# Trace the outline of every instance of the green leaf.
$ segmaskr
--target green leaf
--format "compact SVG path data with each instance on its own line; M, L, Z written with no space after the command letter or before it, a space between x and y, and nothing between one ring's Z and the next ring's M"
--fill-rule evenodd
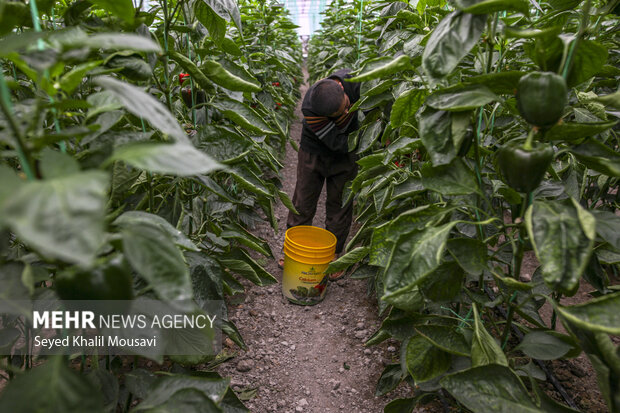
M154 75L150 65L139 55L133 52L122 51L124 52L118 52L108 57L105 62L106 67L113 69L120 69L119 73L131 80L138 81L142 81L149 80Z
M0 302L2 306L2 311L8 311L8 306L10 305L11 314L20 315L24 315L28 318L32 318L32 307L29 302L30 294L29 290L22 281L22 277L27 268L20 262L9 262L0 266L0 285L3 287L0 290Z
M256 194L267 198L271 198L273 196L265 186L262 180L251 171L247 168L243 168L236 170L231 170L228 172L232 177L240 186L246 190Z
M220 404L220 406L225 413L246 413L251 412L243 404L242 402L231 388L229 388Z
M526 210L525 221L527 230L537 256L541 263L542 273L545 283L551 288L564 294L570 294L577 286L580 278L587 265L591 255L595 236L595 218L575 201L536 201Z
M441 302L450 302L454 300L461 291L464 275L463 271L455 261L445 261L437 268L433 272L431 276L425 278L420 285L420 289L424 296L436 303ZM452 240L448 240L448 249L450 248L450 244Z
M11 32L16 27L32 27L32 19L29 6L24 3L18 2L10 2L4 1L0 3L0 36Z
M240 259L219 259L219 261L223 267L236 274L238 274L247 279L253 283L257 285L261 285L263 283L253 267L248 263Z
M121 203L129 194L129 192L136 181L142 173L142 171L137 171L127 166L121 162L115 162L112 168L112 174L110 194L110 202L113 204Z
M485 86L495 94L514 95L517 89L519 80L526 73L519 71L507 71L505 72L492 73L470 77L463 81L467 84L480 84Z
M103 402L100 393L82 376L69 367L65 357L55 356L50 358L40 366L18 376L9 382L1 394L0 401L0 411L17 413L40 412L55 412L78 413L86 411L104 413Z
M213 127L206 127L199 130L198 134L199 148L203 149L218 161L226 164L245 163L248 155L252 152L252 141L245 136L229 128Z
M120 18L124 20L128 23L133 23L134 19L135 12L132 0L88 0L92 3L97 7L103 9Z
M202 70L200 70L196 64L192 62L189 58L177 51L172 50L168 52L169 57L175 61L190 75L191 79L197 83L202 89L207 90L212 89L212 84Z
M176 411L182 407L188 409L182 411L195 412L202 411L208 413L221 411L215 404L220 402L224 397L228 389L229 381L218 377L181 375L182 374L169 374L159 378L151 387L147 395L141 403L132 410L136 412L145 411L161 412Z
M197 19L205 26L214 42L219 45L223 43L226 33L227 19L219 14L209 5L207 1L199 1L194 2L194 12Z
M70 41L62 44L68 47L76 48L81 47L87 47L93 49L120 50L131 50L139 52L150 52L161 53L161 46L150 38L135 34L125 33L99 33L91 35L87 35L81 31L77 31L77 35L69 37Z
M240 12L238 6L237 2L233 0L202 0L210 9L220 17L227 21L232 20L239 32L239 33L243 39L243 31Z
M268 257L273 258L273 254L269 245L267 242L255 236L242 226L236 223L230 223L223 226L223 230L219 237L226 239L235 239L241 244L246 246Z
M53 179L80 173L80 165L73 157L65 153L51 149L50 147L46 147L42 152L39 167L42 175L44 179Z
M429 38L424 51L422 60L423 68L429 76L439 79L444 77L451 73L477 43L484 30L486 22L486 15L474 15L455 11L443 18L434 30Z
M602 96L598 96L598 97L593 100L600 103L601 103L606 106L608 106L616 109L620 109L620 91L617 91L617 92L610 94Z
M406 363L407 369L417 384L430 380L439 376L446 372L450 368L451 362L451 356L433 345L426 339L420 335L416 335L407 342L406 355Z
M95 61L87 62L76 66L71 70L63 75L60 80L60 88L68 94L71 94L80 84L85 76L88 72L102 64L102 60L97 60Z
M487 365L466 370L445 377L439 382L447 391L461 403L469 409L475 412L516 413L542 413L533 403L527 391L523 384L510 368L498 365Z
M234 40L227 36L225 36L222 40L220 47L223 51L234 56L243 56L243 53L240 48Z
M486 244L477 239L465 238L451 238L448 243L448 250L462 268L467 272L471 274L478 275L483 271L488 269L487 263L488 261L488 253Z
M620 250L620 217L609 211L593 209L589 212L593 214L596 220L596 230L598 235L611 245L618 250Z
M21 186L18 191L0 206L0 214L5 222L25 244L39 252L43 257L56 258L67 262L86 266L91 263L103 242L104 234L105 205L109 180L108 174L102 171L88 171L68 176L42 181L33 181Z
M425 89L410 89L400 95L395 101L392 107L392 110L390 114L390 122L393 128L401 127L406 122L413 118L416 113L421 106L429 92Z
M479 316L475 303L472 307L474 311L474 333L472 339L471 356L473 368L474 367L482 366L492 364L508 366L508 361L503 351L499 345L485 328Z
M268 272L243 249L238 249L231 254L232 257L236 256L247 263L257 275L259 279L257 285L262 286L266 286L278 283L277 279ZM273 254L269 256L273 259Z
M573 64L569 72L567 79L567 86L572 87L578 85L588 80L599 72L607 61L608 53L607 48L600 43L590 40L581 40L573 57Z
M0 353L5 354L11 354L13 348L20 337L22 337L22 333L17 328L5 326L0 332ZM31 308L27 309L23 309L25 310L24 314L32 312ZM15 298L13 297L10 299L15 300ZM1 404L1 397L0 399L0 406ZM5 311L5 309L2 310Z
M51 96L56 95L57 91L51 81L47 78L43 76L40 76L38 71L34 69L27 63L23 60L21 56L16 53L13 53L7 57L10 61L14 63L15 67L25 74L34 83L39 85L45 92Z
M557 11L561 11L573 9L579 5L583 0L548 0L549 5L554 9Z
M235 325L231 322L227 320L221 320L221 324L222 332L228 336L233 342L239 346L242 350L247 351L247 347L240 333Z
M362 261L369 253L369 249L366 245L365 247L358 247L353 250L348 252L340 257L335 261L331 262L325 271L326 274L330 274L348 269L348 268L357 263Z
M194 299L199 307L204 308L207 300L224 300L223 286L222 282L224 273L219 263L213 258L201 252L195 252L191 251L184 254L187 260L190 269L190 273L192 281L192 287L194 294Z
M164 401L154 406L142 408L142 404L138 405L136 409L131 411L140 411L150 413L177 412L196 413L200 412L209 413L219 413L223 412L205 393L194 388L185 388L177 391Z
M525 335L523 339L515 349L521 351L529 357L540 360L553 360L563 357L572 347L564 341L544 331L531 331Z
M414 410L418 402L418 398L409 398L405 399L395 399L389 402L384 408L383 413L412 413Z
M572 141L594 136L611 128L616 125L617 121L612 121L610 122L600 122L582 123L568 122L555 125L545 133L545 140L549 140L553 141L555 140Z
M383 122L375 121L367 127L362 130L360 140L357 151L357 153L362 153L372 147L372 144L379 138L381 133L383 130Z
M51 36L55 32L47 31L37 32L33 31L15 32L4 35L8 30L10 33L11 27L3 25L0 29L0 33L2 36L0 39L0 57L5 57L14 52L17 52L22 49L25 49L32 45L37 43L39 39L44 40ZM0 13L3 14L1 9L2 5L0 5ZM27 19L31 19L30 14ZM0 17L0 23L3 21Z
M13 169L6 165L0 165L0 182L2 182L2 185L0 185L0 209L1 211L1 206L4 199L13 196L18 189L22 185L22 180L18 177ZM3 224L3 218L0 214L0 228Z
M145 280L161 299L168 301L192 300L192 285L188 267L185 262L183 255L168 232L160 227L138 221L133 222L125 222L121 231L123 240L123 252L134 270Z
M127 211L117 218L113 223L113 224L123 228L130 228L134 225L138 224L142 225L142 224L154 227L168 234L178 246L191 251L201 251L185 234L174 227L170 223L160 216L142 211Z
M462 333L459 332L458 329L452 326L434 325L421 325L416 327L416 331L423 337L435 346L448 353L466 357L469 357L471 352L470 347Z
M375 396L382 396L388 393L396 388L404 378L400 363L396 364L391 364L385 367L377 383L375 391Z
M388 296L382 296L379 305L383 302L392 306L395 308L408 312L416 312L421 310L425 304L424 296L420 293L419 289L414 287L415 288L397 292ZM428 277L424 280L431 278L433 277Z
M469 111L485 105L494 101L502 100L497 95L484 85L472 85L470 86L461 86L439 91L432 94L426 99L426 104L431 107L439 110L456 111Z
M593 299L586 303L570 306L563 306L554 304L554 308L565 318L579 327L589 331L606 333L616 335L620 334L620 293L614 293Z
M596 289L599 293L604 294L608 293L609 281L609 277L607 273L603 268L599 260L598 255L598 250L596 250L596 253L592 255L584 273L583 276L586 281ZM600 227L600 223L597 219L597 227Z
M353 82L365 82L373 79L384 78L400 71L412 68L411 61L408 55L402 55L384 63L382 60L380 65L373 65L370 67L364 66L364 67L359 75L346 79L346 81Z
M426 105L416 116L419 127L419 134L421 139L431 158L433 165L437 166L449 164L456 156L457 150L452 139L452 116L450 112L434 109Z
M425 188L431 190L438 192L444 195L466 195L474 193L479 193L479 189L473 172L460 158L456 158L450 164L433 167L428 163L423 164L421 169L422 173L422 183Z
M115 161L123 161L132 166L141 169L152 172L164 174L170 174L180 176L189 176L209 173L224 167L206 154L197 149L189 143L174 143L170 144L164 143L144 142L146 143L131 143L120 147L115 150L111 157L107 159L106 164L109 164Z
M251 84L255 88L259 88L262 90L260 83L254 75L250 73L247 66L242 65L238 64L231 60L222 59L218 62L224 69L232 75L240 79L244 82Z
M572 66L568 73L566 81L568 87L574 87L588 80L599 73L602 69L607 60L608 53L606 47L594 41L582 39L573 54ZM564 52L564 44L557 35L557 31L551 31L544 36L537 38L535 43L525 44L524 47L527 53L533 61L539 65L542 70L558 72L561 69L560 66Z
M230 90L248 92L260 92L262 89L258 83L250 82L242 78L235 75L227 70L219 63L213 60L208 60L203 62L202 69L206 76L215 83Z
M505 277L497 273L496 271L492 271L492 275L500 284L500 286L505 286L506 290L509 291L517 290L518 291L530 291L535 286L531 283L527 283L516 280L510 277Z
M620 177L620 154L606 145L595 139L590 139L585 142L570 149L570 152L574 154L577 159L588 167L611 177Z
M84 376L93 386L99 394L103 396L106 411L112 411L116 406L119 399L119 384L115 375L110 371L103 369L94 369Z
M110 77L99 77L93 81L107 90L117 97L125 108L131 113L148 121L153 127L170 136L180 142L185 143L189 141L184 131L175 118L162 103L136 86L115 79Z
M284 191L278 190L278 196L280 199L282 203L287 209L295 214L299 214L298 213L288 194Z
M462 8L463 12L474 14L488 14L500 11L510 10L513 11L518 11L528 16L530 4L527 0L483 0L469 6Z
M553 26L548 28L540 29L536 29L528 28L524 29L513 27L507 27L504 29L504 33L507 38L529 39L542 38L554 38L563 31L561 26ZM523 76L526 73L521 72ZM566 0L559 0L564 1Z
M276 134L257 112L244 103L225 97L220 97L211 104L217 109L221 111L226 117L230 118L233 122L242 127L255 134Z
M394 246L390 255L389 264L385 270L384 275L385 291L387 296L394 295L400 292L410 291L414 287L439 266L446 246L448 235L456 223L452 222L436 227L430 227L424 230L402 235Z

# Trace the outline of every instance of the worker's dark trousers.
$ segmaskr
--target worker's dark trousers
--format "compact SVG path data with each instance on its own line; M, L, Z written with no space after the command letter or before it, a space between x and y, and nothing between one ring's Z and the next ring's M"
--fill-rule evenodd
M347 182L352 180L357 175L357 154L351 153L335 158L307 152L301 149L298 153L297 180L292 202L300 215L289 212L287 223L288 228L299 225L311 225L315 215L318 201L324 182L326 182L327 197L326 202L326 229L333 233L337 238L336 253L342 252L351 227L353 209L352 200L343 207L343 190Z

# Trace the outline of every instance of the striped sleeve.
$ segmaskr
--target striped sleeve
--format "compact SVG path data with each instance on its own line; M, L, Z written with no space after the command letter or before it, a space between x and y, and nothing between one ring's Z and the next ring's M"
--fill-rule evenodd
M316 117L306 116L304 119L307 125L318 138L321 139L335 127L335 123L326 117Z

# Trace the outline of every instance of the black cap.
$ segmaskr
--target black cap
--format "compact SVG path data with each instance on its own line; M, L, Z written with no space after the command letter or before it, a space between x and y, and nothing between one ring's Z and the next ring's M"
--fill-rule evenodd
M311 92L310 99L312 110L317 114L321 116L328 116L338 111L341 107L344 96L344 91L341 85L333 79L322 79L315 84Z

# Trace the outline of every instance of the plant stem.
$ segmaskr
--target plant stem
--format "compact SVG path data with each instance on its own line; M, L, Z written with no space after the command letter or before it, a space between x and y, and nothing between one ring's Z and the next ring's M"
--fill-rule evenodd
M148 172L147 171L148 187L148 203L149 213L154 213L154 202L153 187L152 183L153 179L152 173Z
M9 125L13 132L17 151L23 171L29 180L35 180L34 169L34 163L30 154L26 149L25 140L21 132L13 115L13 112L11 107L10 96L4 79L4 75L0 71L0 105Z
M189 200L188 209L188 236L191 237L193 232L193 202L194 198L193 183L192 181L189 182L190 186Z
M492 60L495 41L494 39L499 17L498 12L494 13L492 18L493 22L491 25L490 21L488 25L489 29L489 34L487 40L487 55L486 74L490 73L492 68Z
M551 329L554 330L556 329L557 315L557 314L555 311L555 309L552 310L551 321ZM559 304L561 297L562 293L553 293L552 295L553 299L557 301Z
M523 146L523 149L530 151L532 150L532 145L535 132L533 127L529 132L526 140Z
M561 72L564 79L567 79L570 70L573 62L573 58L578 45L586 30L589 24L590 11L591 7L591 0L586 0L586 1L582 10L581 20L578 32L574 40L571 44L569 48L568 54L563 66L561 66Z
M512 302L515 296L516 292L515 292L508 301L507 306L508 304L508 313L506 321L500 342L502 343L502 349L504 348L508 340L514 314L515 310L515 306Z
M169 67L168 62L168 49L169 51L168 42L168 37L169 21L167 0L163 0L162 3L163 7L164 19L164 44L165 48L164 61L164 77L166 85L165 91L167 105L169 110L172 111L172 105L170 93Z
M127 412L130 410L131 404L133 400L133 393L130 392L127 398L127 399L125 406L125 410L123 411Z
M521 222L520 225L518 238L517 249L513 257L513 273L512 275L513 279L518 280L520 275L524 252L524 244L523 237L524 233L523 226L523 221L525 213L529 205L530 193L524 194L521 206L520 217Z

